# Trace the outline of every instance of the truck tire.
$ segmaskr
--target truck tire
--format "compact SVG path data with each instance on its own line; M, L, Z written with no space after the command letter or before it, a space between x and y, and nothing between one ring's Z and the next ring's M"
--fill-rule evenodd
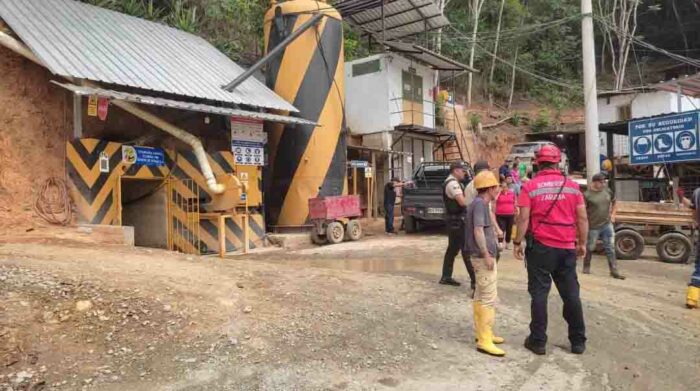
M323 245L327 244L327 240L325 235L320 235L316 232L315 228L310 234L311 242L314 244L319 245Z
M344 238L345 234L345 230L344 229L343 224L337 221L333 221L327 225L326 230L326 237L327 241L331 244L337 244L342 242Z
M692 250L692 244L690 239L685 234L678 232L669 232L662 235L659 239L656 246L657 253L661 261L669 263L687 263L690 257Z
M639 233L632 229L621 229L615 233L615 250L617 258L623 260L634 260L640 257L644 249L644 239Z
M359 240L362 236L362 228L360 222L357 220L350 220L347 224L345 228L345 241L354 241Z
M417 223L416 219L412 216L408 215L405 215L403 220L405 232L408 234L417 232Z

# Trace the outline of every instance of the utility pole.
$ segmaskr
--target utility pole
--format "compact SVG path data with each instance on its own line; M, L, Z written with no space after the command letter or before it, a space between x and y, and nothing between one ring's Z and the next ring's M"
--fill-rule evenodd
M592 176L600 171L600 163L599 159L600 151L600 141L598 125L597 98L595 54L592 0L581 0L582 26L583 88L585 108L585 136L586 158L586 172L589 185L592 180Z

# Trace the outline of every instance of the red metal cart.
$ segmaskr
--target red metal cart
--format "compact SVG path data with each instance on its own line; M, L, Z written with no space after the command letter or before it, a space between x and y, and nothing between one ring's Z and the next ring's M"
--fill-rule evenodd
M358 219L361 215L360 198L358 195L347 195L345 196L335 196L314 198L308 200L309 210L309 216L314 226L311 233L311 240L316 244L320 245L329 243L334 244L342 242L344 240L359 240L362 235L362 229Z

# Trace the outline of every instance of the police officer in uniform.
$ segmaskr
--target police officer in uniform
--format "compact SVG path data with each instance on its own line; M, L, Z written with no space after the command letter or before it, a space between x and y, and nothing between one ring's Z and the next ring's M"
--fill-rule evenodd
M466 206L464 192L463 182L466 176L466 165L462 162L456 162L451 164L450 169L450 174L443 184L443 199L445 207L445 219L448 232L448 246L444 258L442 273L440 284L456 286L461 284L452 278L454 261L457 254L461 252L463 260L469 274L471 282L471 289L474 290L475 286L475 276L474 271L465 247L465 222Z
M531 313L530 334L525 341L525 347L538 355L545 354L547 319L547 302L552 280L555 284L563 301L563 315L569 326L568 330L572 354L582 354L585 350L585 327L576 269L577 256L585 256L588 231L588 223L585 202L578 184L566 178L557 168L561 158L561 152L555 145L545 145L536 153L536 160L539 170L532 180L523 185L518 201L520 209L517 225L517 236L514 242L514 254L517 259L525 258L528 276L528 291L531 297ZM527 232L527 247L524 242Z

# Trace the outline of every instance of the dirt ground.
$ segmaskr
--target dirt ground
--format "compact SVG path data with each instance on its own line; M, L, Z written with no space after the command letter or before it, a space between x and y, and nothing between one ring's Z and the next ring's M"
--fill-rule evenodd
M580 276L589 339L587 352L581 356L570 355L559 297L551 294L548 355L536 357L522 347L530 317L524 267L508 253L499 265L499 295L496 331L506 338L507 357L499 359L476 353L473 340L471 307L466 287L453 288L437 284L446 237L436 234L387 236L372 233L359 242L294 250L278 250L224 259L191 256L141 248L97 247L63 240L8 240L0 246L0 389L5 390L389 390L700 390L700 312L683 308L684 290L691 266L662 264L651 259L624 262L625 282L609 278L603 258L594 258L593 274ZM466 280L465 268L457 262L457 279Z

